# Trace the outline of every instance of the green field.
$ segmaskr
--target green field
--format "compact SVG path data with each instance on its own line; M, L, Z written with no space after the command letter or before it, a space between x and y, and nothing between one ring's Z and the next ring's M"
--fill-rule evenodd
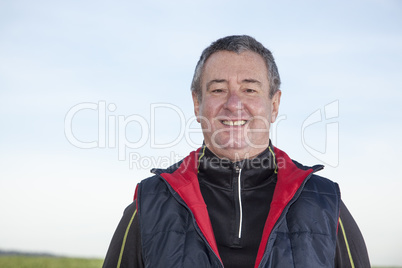
M103 259L93 259L73 258L51 257L38 257L16 256L0 256L0 267L3 268L98 268L102 267Z

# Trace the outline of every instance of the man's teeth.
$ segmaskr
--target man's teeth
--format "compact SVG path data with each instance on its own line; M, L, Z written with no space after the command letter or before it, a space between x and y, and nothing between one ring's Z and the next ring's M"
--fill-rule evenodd
M232 121L224 120L221 122L225 125L232 126L241 126L245 124L246 124L247 121L246 120Z

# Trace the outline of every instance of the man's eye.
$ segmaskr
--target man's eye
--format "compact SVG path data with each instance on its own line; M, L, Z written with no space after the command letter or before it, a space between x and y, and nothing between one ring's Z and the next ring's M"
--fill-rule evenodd
M214 93L219 93L223 92L223 89L215 89L211 91Z
M253 93L257 91L253 89L252 89L246 89L245 91L248 93Z

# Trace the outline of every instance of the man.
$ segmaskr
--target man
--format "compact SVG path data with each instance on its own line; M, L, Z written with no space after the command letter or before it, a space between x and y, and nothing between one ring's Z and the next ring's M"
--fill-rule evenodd
M355 222L341 200L338 184L314 174L324 166L306 167L292 160L283 152L272 145L269 138L269 126L277 119L281 96L279 74L271 52L250 36L230 36L218 40L205 49L197 65L191 87L195 113L203 131L204 141L202 147L166 170L154 169L154 176L142 181L137 187L133 203L127 208L113 237L103 267L298 267L370 267L367 251L361 234Z

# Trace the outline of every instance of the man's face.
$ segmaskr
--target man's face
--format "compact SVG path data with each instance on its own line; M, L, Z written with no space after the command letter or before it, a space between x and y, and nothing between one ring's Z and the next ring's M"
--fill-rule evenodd
M239 54L227 51L220 51L211 55L205 63L201 81L202 91L202 97L200 101L193 92L194 107L197 121L201 123L205 142L208 148L218 156L228 158L233 161L255 157L269 146L269 125L274 122L278 113L281 93L279 90L272 98L269 98L269 85L267 68L262 57L254 52L246 51Z

